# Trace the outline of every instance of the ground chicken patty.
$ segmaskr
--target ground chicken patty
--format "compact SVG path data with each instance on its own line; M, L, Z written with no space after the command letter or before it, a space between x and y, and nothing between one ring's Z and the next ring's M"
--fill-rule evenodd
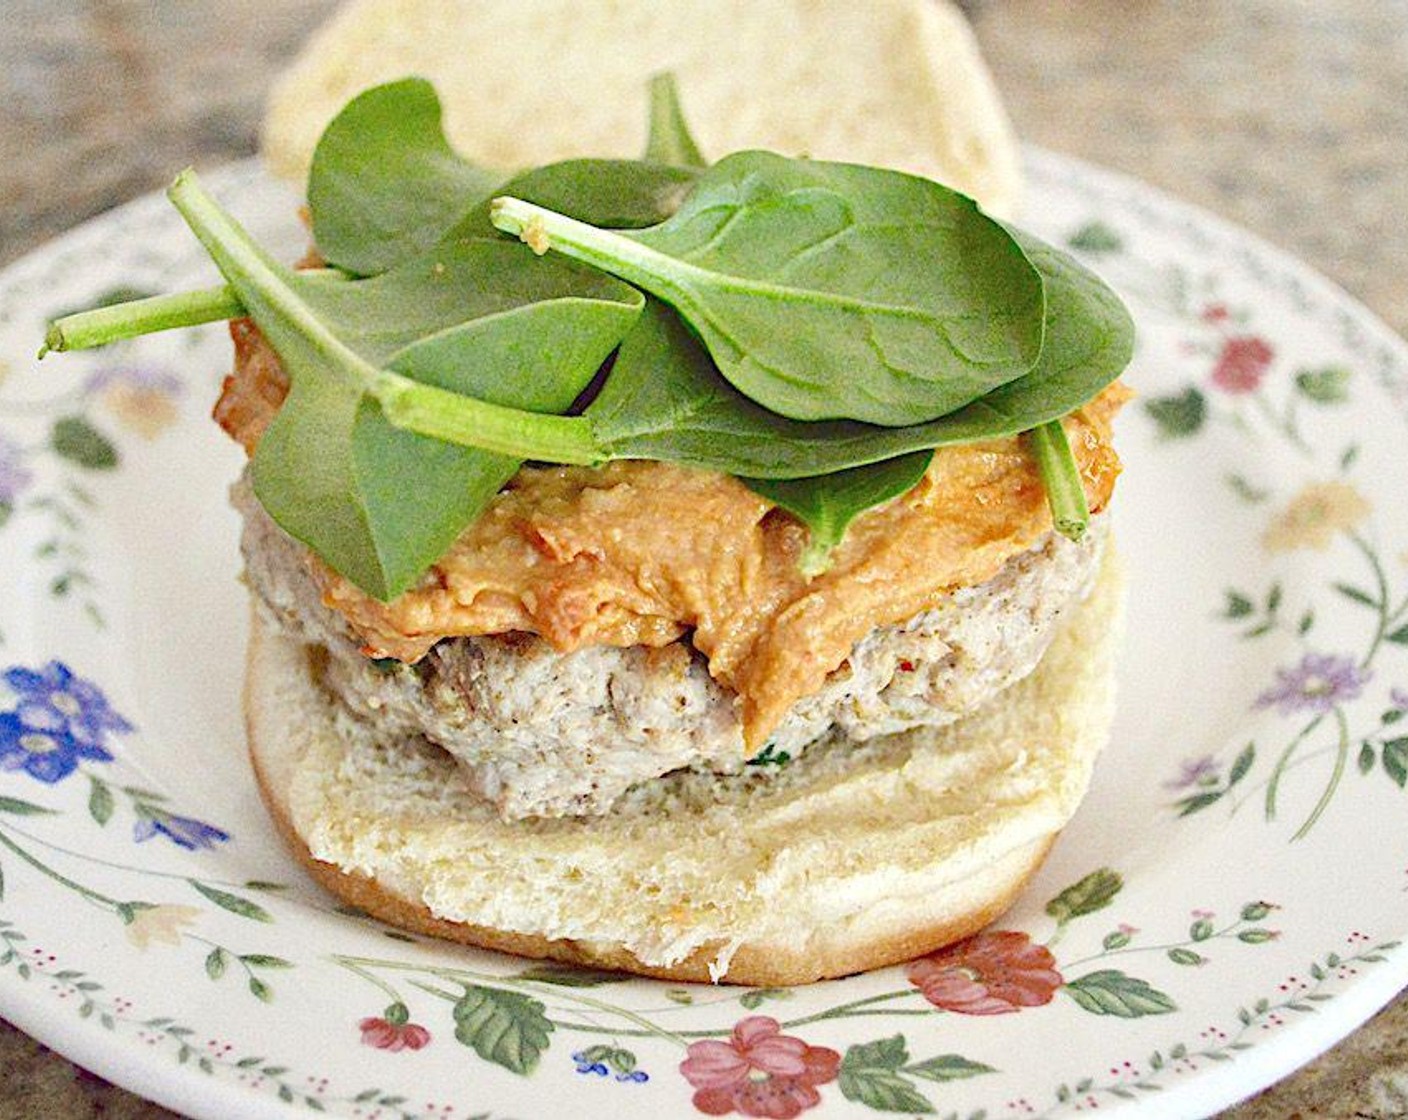
M710 677L704 657L684 639L659 647L590 646L563 655L540 637L524 634L444 639L415 665L367 659L346 619L325 605L301 547L278 528L258 504L245 478L233 490L234 503L246 518L242 545L249 585L266 617L279 629L324 650L321 678L349 711L387 735L424 736L458 758L474 787L506 818L604 814L630 786L685 767L732 774L748 764L737 697ZM952 722L1031 671L1044 653L1064 612L1087 596L1097 570L1106 529L1101 517L1080 545L1049 533L1040 547L1011 558L991 581L957 592L901 625L877 628L856 645L816 692L794 703L774 732L762 757L777 765L833 732L858 743L879 735Z
M795 520L730 476L657 462L626 461L599 468L525 467L416 585L388 604L374 600L305 552L303 556L319 599L343 619L365 655L415 663L445 639L514 633L539 635L559 654L602 647L666 649L685 636L706 662L708 677L735 699L745 751L757 751L771 738L800 699L815 695L860 642L880 627L904 625L924 612L943 608L955 591L992 581L1012 559L1045 546L1051 519L1035 464L1020 438L1010 438L941 449L923 480L909 493L856 519L823 575L808 580L797 567L807 531ZM237 362L215 412L221 425L251 452L288 389L276 356L251 322L232 323ZM1104 509L1120 465L1109 439L1110 421L1128 394L1116 384L1065 422L1092 512Z

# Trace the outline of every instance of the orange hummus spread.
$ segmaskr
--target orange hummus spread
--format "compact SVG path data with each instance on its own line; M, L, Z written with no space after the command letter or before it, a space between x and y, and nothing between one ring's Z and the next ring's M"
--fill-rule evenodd
M814 692L871 629L905 621L959 588L990 579L1009 558L1036 545L1051 529L1049 509L1034 461L1019 436L940 449L925 477L910 492L855 519L824 574L808 579L797 568L807 531L793 518L728 475L650 461L620 461L601 468L525 466L414 588L388 603L376 601L308 555L325 603L345 616L371 656L416 661L443 637L522 632L539 634L562 652L593 645L662 647L685 637L706 657L711 675L739 696L745 744L759 748L795 701ZM232 323L237 365L215 410L216 420L251 452L288 390L278 359L249 321ZM1106 507L1120 468L1110 437L1111 419L1130 394L1118 382L1064 422L1093 513Z

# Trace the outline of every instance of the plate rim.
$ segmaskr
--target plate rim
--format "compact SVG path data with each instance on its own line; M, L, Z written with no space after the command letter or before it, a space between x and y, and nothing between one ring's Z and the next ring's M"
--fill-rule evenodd
M273 1118L316 1114L304 1105L284 1103L262 1091L222 1078L213 1078L173 1061L169 1053L137 1046L132 1039L90 1028L34 986L0 981L0 1013L25 1034L102 1077L149 1100L193 1116ZM1106 1104L1103 1110L1120 1115L1178 1116L1180 1104L1221 1110L1270 1086L1337 1044L1408 989L1408 923L1382 937L1404 939L1368 977L1338 990L1315 1017L1298 1019L1232 1060L1180 1079L1131 1105ZM1347 308L1393 358L1400 373L1408 367L1408 344L1371 308L1312 265L1245 227L1129 174L1031 144L1022 145L1027 172L1092 183L1103 190L1146 199L1191 224L1213 231L1224 243L1245 248L1314 287L1325 300ZM112 222L158 210L165 204L160 191L152 191L101 213L0 266L0 285L6 285L60 251L71 251L100 236ZM204 173L208 185L221 192L269 175L256 157L228 163Z

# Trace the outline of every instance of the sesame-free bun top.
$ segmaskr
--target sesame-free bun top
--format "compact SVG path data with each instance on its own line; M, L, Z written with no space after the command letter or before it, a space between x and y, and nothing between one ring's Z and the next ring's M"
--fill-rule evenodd
M684 112L707 158L750 147L897 168L935 179L971 195L998 217L1013 213L1019 186L1018 154L1009 123L965 19L947 0L455 0L350 0L313 36L270 95L262 151L274 173L302 183L323 127L357 92L411 74L431 79L441 95L450 142L466 157L489 167L512 169L580 156L636 156L644 149L648 78L662 70L676 73Z

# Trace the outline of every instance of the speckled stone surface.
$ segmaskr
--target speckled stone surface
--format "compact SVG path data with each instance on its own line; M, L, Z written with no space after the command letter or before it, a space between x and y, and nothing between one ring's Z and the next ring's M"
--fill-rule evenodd
M1235 3L1111 0L980 0L970 5L977 31L1021 135L1031 141L1122 170L1247 226L1339 282L1402 334L1408 325L1408 4L1386 0L1239 0ZM108 207L163 185L180 165L209 166L254 153L261 96L270 78L333 4L328 0L0 0L0 265ZM1400 998L1317 1062L1224 1115L1224 1120L1381 1120L1408 1116L1408 995ZM87 1074L0 1021L0 1118L156 1120L174 1115Z

